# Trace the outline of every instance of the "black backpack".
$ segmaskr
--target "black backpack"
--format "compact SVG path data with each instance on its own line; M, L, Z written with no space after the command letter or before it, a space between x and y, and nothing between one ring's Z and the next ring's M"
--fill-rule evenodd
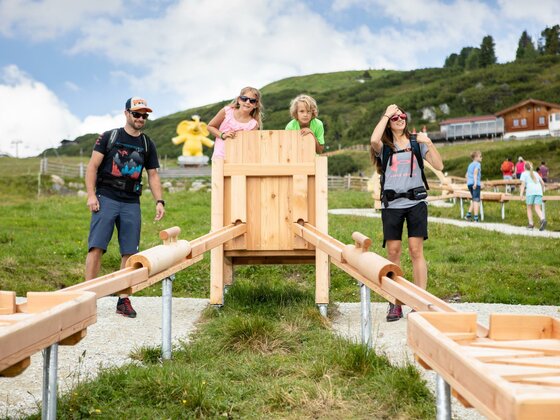
M385 174L387 166L392 160L392 155L396 153L402 153L408 151L408 149L401 150L395 151L386 145L382 145L381 158L382 168L382 172L380 177L381 187L382 192L384 188ZM424 172L424 163L419 144L416 139L416 134L411 134L410 139L411 151L416 157L421 173L422 179L425 186L426 190L429 190L429 186ZM411 155L410 178L413 174L413 160Z
M111 151L117 139L118 139L119 129L113 129L111 132L106 148L106 154L110 151ZM145 155L147 155L149 151L148 146L149 143L145 134L143 133L141 134L144 144L144 150Z

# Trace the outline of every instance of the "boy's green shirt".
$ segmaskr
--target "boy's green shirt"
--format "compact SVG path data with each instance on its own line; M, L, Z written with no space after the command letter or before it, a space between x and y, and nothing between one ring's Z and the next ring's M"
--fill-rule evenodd
M310 129L315 136L319 144L324 145L325 142L324 137L324 127L322 121L316 118L315 118L310 121ZM295 119L293 119L286 125L285 130L300 130L301 128L299 122Z

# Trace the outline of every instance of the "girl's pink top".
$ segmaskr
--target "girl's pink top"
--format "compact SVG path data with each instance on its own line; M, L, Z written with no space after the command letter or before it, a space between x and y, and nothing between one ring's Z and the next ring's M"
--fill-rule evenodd
M220 132L241 131L249 131L254 129L257 125L257 121L253 118L249 122L244 123L237 121L234 117L234 110L236 109L229 105L224 107L225 113L225 117L223 121L219 127ZM220 137L216 137L212 159L218 158L223 159L225 158L225 142Z

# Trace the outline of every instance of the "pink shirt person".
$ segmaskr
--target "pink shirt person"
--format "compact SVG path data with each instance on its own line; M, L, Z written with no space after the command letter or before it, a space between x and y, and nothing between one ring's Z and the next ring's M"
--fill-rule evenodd
M221 132L242 131L249 131L254 129L258 124L257 120L253 118L249 121L245 123L240 122L235 119L234 114L234 108L228 104L224 109L225 113L225 117L222 123L220 124L219 129ZM223 139L219 137L216 137L212 159L218 158L225 159L225 143Z

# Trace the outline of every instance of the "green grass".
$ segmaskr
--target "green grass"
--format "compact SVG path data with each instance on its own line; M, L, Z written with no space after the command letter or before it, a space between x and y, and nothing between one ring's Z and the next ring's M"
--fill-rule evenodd
M59 418L74 418L100 416L139 418L219 418L377 418L428 419L434 417L434 401L418 373L412 366L392 367L385 356L379 356L359 345L350 343L333 335L326 320L321 317L314 306L313 281L266 277L268 272L257 267L254 277L238 279L226 296L227 304L220 310L209 308L192 343L178 345L173 351L173 360L162 363L156 356L158 348L142 348L133 355L143 364L125 366L104 371L94 382L80 384L59 401Z

